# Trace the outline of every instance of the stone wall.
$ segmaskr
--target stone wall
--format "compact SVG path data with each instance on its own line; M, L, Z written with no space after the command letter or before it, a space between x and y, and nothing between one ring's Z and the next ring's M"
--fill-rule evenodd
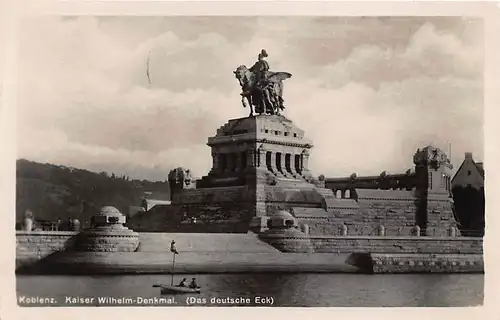
M385 236L410 236L416 223L417 205L418 200L413 190L372 190L358 189L353 194L353 199L337 199L329 201L327 210L299 208L293 208L294 215L302 226L308 224L310 234L319 236L342 235L343 224L347 227L347 235L378 236L382 226ZM456 225L452 211L452 204L447 197L428 198L428 223L427 236L445 237L449 235L449 228Z
M238 186L234 186L230 187L209 188L197 189L182 190L184 192L173 195L172 204L193 204L216 203L235 203L253 198L253 192L248 187Z
M413 199L406 200L398 199L361 199L357 203L353 200L343 200L350 201L356 205L329 208L327 214L320 215L316 212L311 214L305 214L301 212L294 213L300 224L308 224L310 235L342 235L342 225L346 225L348 235L377 235L382 225L385 230L385 235L392 236L401 236L410 235L415 222L415 212L416 208Z
M128 219L125 225L129 228L135 231L161 232L170 226L175 226L176 222L172 221L172 217L178 217L179 207L175 205L171 205L169 206L164 206L147 211L138 213L132 217Z
M165 206L158 210L153 210L137 214L128 221L126 225L135 231L140 232L178 232L221 233L247 233L255 210L248 203L242 202L238 204L226 203L209 203L193 205L175 205Z
M310 238L313 245L315 253L345 253L360 252L383 253L396 253L419 254L425 253L432 254L482 254L483 250L483 242L481 238L467 237L446 238L440 237L419 237L415 236L409 237L392 237L388 236L384 237L374 236L375 237L361 236L345 236L315 237Z
M439 255L425 254L371 254L373 273L462 273L484 273L484 260L482 254L443 254Z
M428 218L427 227L427 236L447 236L449 231L450 227L456 227L456 220L455 220L452 207L453 207L453 203L448 199L444 199L434 198L430 195L427 202L427 220Z
M20 231L16 231L16 269L32 264L56 252L65 251L72 251L75 246L77 232L49 231L30 232Z

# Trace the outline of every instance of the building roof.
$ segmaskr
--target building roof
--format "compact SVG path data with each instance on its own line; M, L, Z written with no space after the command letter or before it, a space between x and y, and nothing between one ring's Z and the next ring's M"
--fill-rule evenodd
M468 166L468 170L472 169L470 168L475 168L483 180L484 180L484 166L483 162L476 162L473 160L472 153L468 152L467 152L464 159L462 163L456 172L451 181L452 186L453 185L458 184L463 184L463 182L457 181L458 177L462 177L464 176L461 172L465 171L465 167ZM468 178L467 177L468 181L468 185L470 183ZM479 180L475 182L479 183Z
M148 199L144 199L144 200L149 206L162 205L167 205L171 204L171 201L169 200L164 200Z
M101 207L99 211L95 216L107 216L120 217L124 215L116 208L112 206L103 206L105 207Z
M484 178L484 171L483 162L479 162L475 163L483 178Z
M144 192L144 199L159 200L163 200L167 201L170 200L170 195L168 192L152 191L148 191Z

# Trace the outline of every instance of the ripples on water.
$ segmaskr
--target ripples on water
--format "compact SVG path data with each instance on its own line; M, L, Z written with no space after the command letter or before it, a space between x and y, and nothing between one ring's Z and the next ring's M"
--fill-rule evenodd
M334 307L450 307L482 305L483 301L484 276L475 274L461 274L442 275L438 274L402 275L315 274L227 274L223 275L196 275L197 281L204 291L195 297L209 299L215 297L248 297L253 300L255 296L273 297L275 306L301 307L305 306ZM67 296L160 297L159 289L151 286L157 283L170 284L170 275L94 276L55 276L23 275L17 277L17 291L19 295L53 297L62 300ZM186 296L176 296L177 305L185 305ZM177 275L174 280L177 284L183 276L190 280L193 275Z

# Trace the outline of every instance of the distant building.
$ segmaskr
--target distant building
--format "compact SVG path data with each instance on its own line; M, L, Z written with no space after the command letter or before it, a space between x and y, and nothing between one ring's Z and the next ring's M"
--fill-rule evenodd
M168 200L164 200L148 199L143 199L142 203L142 207L143 207L145 211L149 211L154 207L158 205L170 205L172 201Z
M149 211L154 207L158 205L171 205L170 196L168 193L156 192L145 192L145 196L142 201L141 206L144 210L145 211Z
M465 153L465 158L452 180L452 189L459 186L464 188L469 186L474 188L478 190L484 187L484 171L483 162L474 162L472 153L469 152Z
M484 236L485 197L484 190L484 170L483 163L474 161L472 153L467 152L463 162L454 176L451 182L453 199L456 218L458 220L462 234L472 236Z

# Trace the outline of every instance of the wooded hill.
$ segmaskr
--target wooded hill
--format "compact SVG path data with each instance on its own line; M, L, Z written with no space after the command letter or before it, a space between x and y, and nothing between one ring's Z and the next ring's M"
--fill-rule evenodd
M117 177L114 173L109 174L105 172L97 173L85 170L50 164L43 164L22 159L17 161L16 210L16 222L22 221L26 210L31 210L37 220L57 221L58 218L64 220L70 217L79 219L83 223L90 220L91 216L102 206L109 205L118 208L123 214L127 214L130 206L139 206L146 192L169 194L169 186L167 181L155 182L144 180L132 180L126 176Z

